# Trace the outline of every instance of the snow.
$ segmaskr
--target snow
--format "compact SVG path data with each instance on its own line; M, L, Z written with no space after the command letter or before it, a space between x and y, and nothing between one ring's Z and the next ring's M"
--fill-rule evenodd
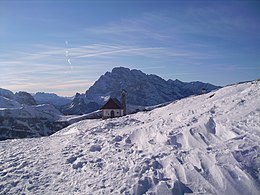
M187 194L191 193L198 194L260 194L260 152L259 148L260 142L260 80L229 86L207 94L186 98L153 110L141 112L123 117L105 120L99 119L88 119L73 124L51 136L39 138L7 140L0 142L0 194L146 194Z

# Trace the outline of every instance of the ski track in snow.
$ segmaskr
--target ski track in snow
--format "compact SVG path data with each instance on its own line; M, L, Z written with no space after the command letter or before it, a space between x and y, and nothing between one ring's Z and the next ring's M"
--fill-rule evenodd
M260 94L260 81L254 81L226 87L214 92L177 101L167 106L147 112L143 112L119 118L103 120L85 120L74 124L62 130L51 136L39 138L7 140L0 142L0 194L146 194L187 194L191 193L198 194L260 194Z

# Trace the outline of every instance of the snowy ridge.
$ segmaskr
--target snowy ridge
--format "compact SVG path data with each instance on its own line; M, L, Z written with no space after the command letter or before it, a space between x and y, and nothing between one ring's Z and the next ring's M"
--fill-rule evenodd
M0 142L0 191L4 194L24 193L29 194L140 194L186 194L190 193L199 194L260 194L260 187L260 101L260 81L254 81L246 83L230 86L203 95L186 98L175 102L167 106L150 111L138 113L119 118L103 120L99 119L80 121L48 137L18 140L8 140Z

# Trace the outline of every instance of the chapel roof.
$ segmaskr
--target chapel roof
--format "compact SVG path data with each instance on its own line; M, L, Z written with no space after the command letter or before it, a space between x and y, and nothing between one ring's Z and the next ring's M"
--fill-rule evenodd
M123 109L122 105L118 99L116 98L111 98L100 108L103 109Z

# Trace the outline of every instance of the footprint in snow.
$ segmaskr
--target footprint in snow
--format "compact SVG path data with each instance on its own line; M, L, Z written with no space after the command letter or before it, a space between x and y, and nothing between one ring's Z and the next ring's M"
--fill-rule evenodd
M68 164L72 164L73 162L77 160L77 157L73 156L71 156L71 157L66 160L66 161Z
M178 143L177 140L177 135L170 135L168 136L167 145L171 145L177 148L181 148L182 146L182 144Z
M211 116L210 118L206 125L205 126L206 128L209 133L216 134L216 124L213 118Z
M101 146L96 144L97 145L92 145L89 150L92 152L100 152L102 150Z

